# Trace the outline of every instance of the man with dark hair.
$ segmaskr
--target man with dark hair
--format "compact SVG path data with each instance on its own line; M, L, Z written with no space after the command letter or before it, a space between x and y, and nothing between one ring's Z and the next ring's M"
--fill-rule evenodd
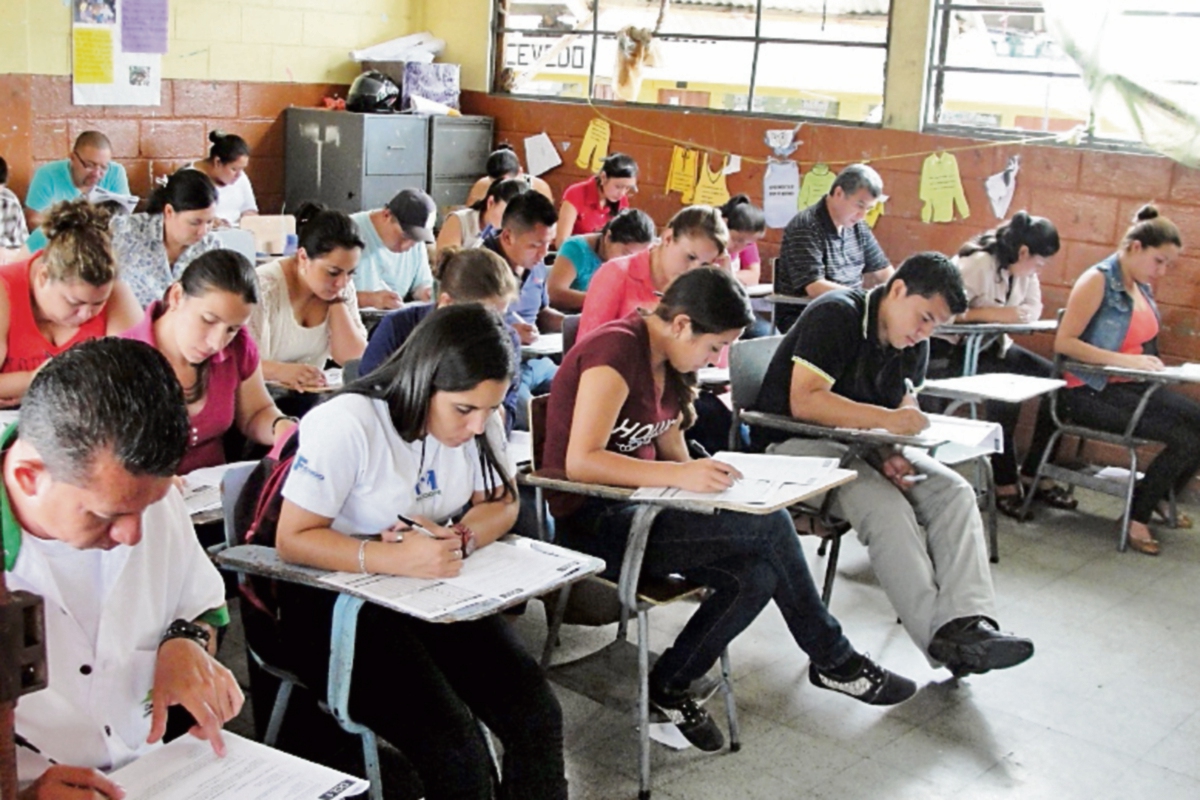
M6 251L17 251L24 245L28 237L27 225L19 198L7 187L8 175L8 165L4 159L0 157L0 263L4 263L15 253Z
M27 192L25 204L25 217L30 234L27 246L33 253L45 246L46 240L40 226L48 210L57 203L86 195L97 187L116 194L129 195L130 191L126 172L121 164L112 161L112 147L108 138L100 131L88 130L78 136L67 159L47 163L35 171Z
M1000 633L994 618L994 594L981 519L973 489L964 478L919 449L888 446L851 461L859 478L838 490L832 512L850 522L868 551L875 572L910 636L932 663L941 663L959 675L1015 666L1033 655L1032 641ZM968 307L959 271L949 259L939 253L920 253L906 260L884 288L840 290L823 294L809 305L780 344L768 368L756 408L828 427L883 429L902 436L920 433L929 423L916 402L915 391L923 384L928 360L928 339L934 329ZM847 446L822 439L788 438L788 434L755 427L751 438L757 449L788 455L842 457Z
M522 344L529 344L536 340L540 332L560 332L564 314L550 307L546 282L548 273L545 258L555 238L558 215L551 200L536 192L524 192L508 202L503 215L500 230L492 232L482 241L482 246L496 252L510 265L519 284L518 296L509 307L505 320L516 330ZM530 396L548 393L558 366L549 358L529 358L523 360L521 366L521 386L517 406L517 428L527 429L525 416Z
M775 272L775 291L788 295L814 298L826 292L844 288L870 288L887 282L894 270L865 221L866 214L882 198L883 184L878 172L864 164L851 164L839 173L827 195L795 216L785 228ZM779 331L786 333L799 315L798 307L781 304L775 311Z
M397 309L407 300L427 302L432 298L433 281L427 246L435 241L433 230L436 217L436 205L429 195L419 189L405 188L398 193L382 208L350 214L365 245L353 278L359 308Z
M50 360L34 378L23 400L20 421L0 434L3 476L1 524L8 586L44 597L49 688L23 697L17 707L18 777L27 798L121 796L120 790L100 772L119 768L153 748L164 734L169 706L181 705L196 719L191 734L209 741L218 754L225 752L219 728L241 710L242 694L233 675L215 660L215 629L228 623L222 579L199 545L174 477L191 429L179 383L164 357L145 343L109 337L81 344Z

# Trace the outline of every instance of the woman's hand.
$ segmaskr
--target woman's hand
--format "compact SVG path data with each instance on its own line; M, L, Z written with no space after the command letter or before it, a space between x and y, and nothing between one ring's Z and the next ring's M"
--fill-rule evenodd
M1120 366L1132 369L1155 372L1163 370L1165 366L1161 360L1157 357L1152 355L1138 354L1124 354Z
M734 466L712 459L702 459L680 463L676 485L685 490L704 493L716 493L727 489L744 476Z
M381 532L381 537L386 548L378 548L384 557L374 556L370 559L369 571L432 579L455 577L462 569L461 537L455 531L439 526L423 517L413 518L434 536L430 537L399 522Z
M279 382L294 390L302 390L319 388L326 385L325 375L319 368L306 364L282 364L277 369Z

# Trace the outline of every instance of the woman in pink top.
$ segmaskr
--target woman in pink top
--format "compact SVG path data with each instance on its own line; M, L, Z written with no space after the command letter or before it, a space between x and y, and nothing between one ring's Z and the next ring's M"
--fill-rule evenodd
M742 285L747 287L757 285L761 279L761 258L756 244L764 237L767 229L763 210L753 205L746 194L738 194L718 208L729 230L729 242L726 256L718 260L718 265L730 267L734 275Z
M662 295L675 279L692 268L716 262L726 251L729 241L729 231L719 209L698 205L684 208L673 216L662 238L648 250L634 255L612 260L601 266L592 278L584 304L578 334L579 339L596 328L610 321L622 318L635 309L651 309L656 307Z
M184 392L191 424L188 448L177 470L178 474L225 463L223 436L234 424L250 440L269 446L288 434L296 420L281 413L270 398L263 379L257 347L246 327L257 298L257 282L254 267L245 257L233 251L221 249L205 253L189 264L178 281L170 286L164 300L150 304L142 321L123 336L149 343L161 352L171 365Z

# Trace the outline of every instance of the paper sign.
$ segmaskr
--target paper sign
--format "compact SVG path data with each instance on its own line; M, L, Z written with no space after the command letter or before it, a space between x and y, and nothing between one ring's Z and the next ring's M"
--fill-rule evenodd
M113 39L110 30L102 28L86 28L76 26L73 31L73 52L74 82L81 84L113 84Z
M549 136L545 132L524 139L526 162L529 174L539 176L563 163Z
M800 187L800 170L795 161L777 161L773 159L768 163L763 180L763 206L766 223L770 228L784 228L797 212Z
M773 152L776 158L785 158L793 153L802 143L801 141L792 141L804 123L800 123L793 129L775 129L767 130L764 135L764 142Z
M723 173L726 175L734 174L741 171L741 156L736 154L731 154L728 158L723 169Z
M993 212L997 219L1005 219L1015 193L1015 183L1019 168L1019 155L1011 156L1004 171L988 177L985 182L985 187Z
M944 223L953 221L955 208L963 219L970 217L970 211L961 181L956 157L952 153L945 152L928 155L923 164L919 192L920 200L924 203L921 213L922 222Z
M122 0L120 16L122 49L128 53L166 53L168 36L168 0Z

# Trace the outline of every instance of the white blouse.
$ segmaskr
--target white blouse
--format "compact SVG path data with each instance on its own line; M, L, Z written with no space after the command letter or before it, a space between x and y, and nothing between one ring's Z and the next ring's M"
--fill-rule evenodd
M300 363L322 368L330 357L331 349L328 316L320 325L309 327L302 325L296 318L290 301L286 279L282 270L281 260L274 260L258 267L259 301L255 306L249 324L262 360L289 363ZM354 324L362 336L366 339L366 330L360 318L353 284L349 283L343 293L344 302Z

